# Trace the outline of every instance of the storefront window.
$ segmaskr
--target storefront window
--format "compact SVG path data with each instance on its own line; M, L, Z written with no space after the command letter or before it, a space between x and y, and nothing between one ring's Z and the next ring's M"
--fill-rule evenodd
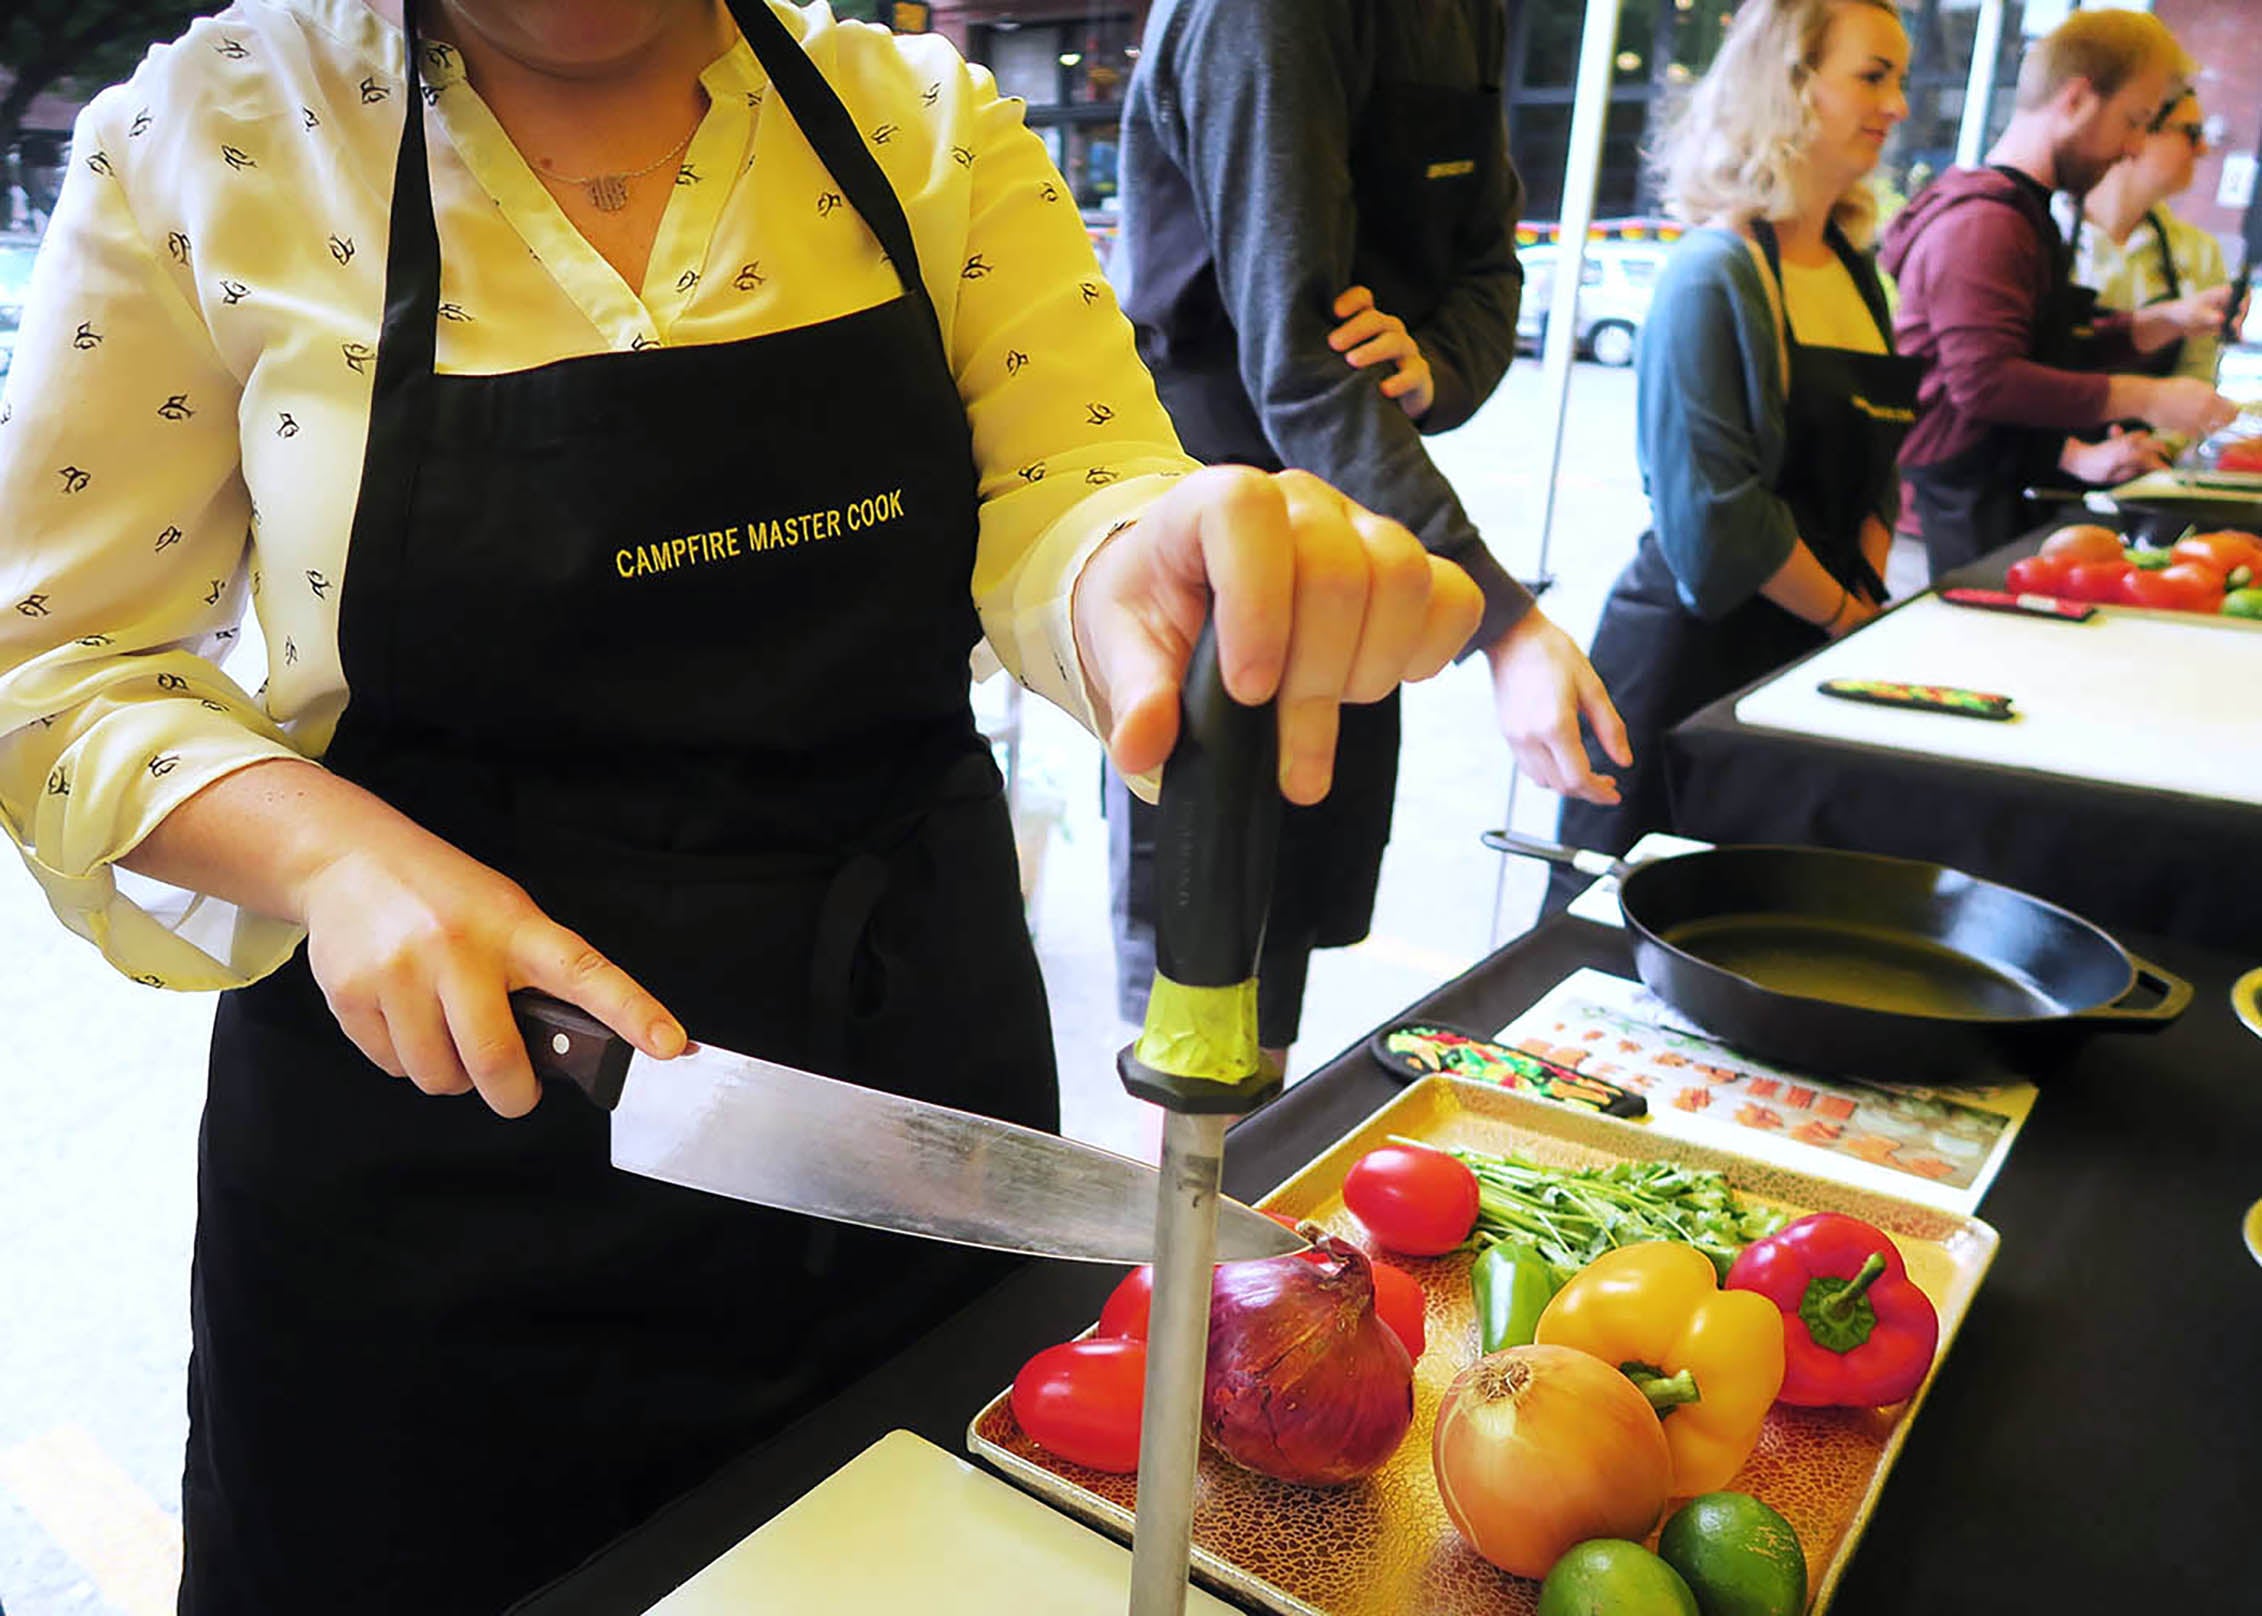
M1597 218L1642 217L1661 211L1656 185L1644 155L1662 135L1673 97L1704 72L1716 55L1734 12L1733 0L1625 0L1621 10L1595 211ZM1507 77L1510 148L1527 187L1526 217L1544 221L1558 216L1583 22L1583 5L1528 0L1514 7ZM1900 12L1911 39L1910 116L1887 147L1879 178L1890 200L1953 163L1980 12L1980 0L1908 0ZM2008 120L2022 39L2023 0L2006 0L1993 96L1988 109L1987 137L1990 142Z
M1902 12L1911 43L1910 114L1886 145L1880 176L1890 190L1909 195L1954 163L1980 15L1979 0L1924 0ZM2023 44L2023 0L2005 0L1992 97L1986 111L1982 151L2002 132L2013 110L2012 94Z
M968 54L991 69L1002 93L1025 100L1027 121L1045 142L1082 209L1111 213L1117 193L1117 145L1124 92L1137 57L1138 23L1130 9L1064 17L995 18L968 25Z

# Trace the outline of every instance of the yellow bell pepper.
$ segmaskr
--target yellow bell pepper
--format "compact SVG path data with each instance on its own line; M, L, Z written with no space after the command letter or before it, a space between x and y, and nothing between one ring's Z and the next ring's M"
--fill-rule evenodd
M1720 1290L1713 1261L1695 1247L1675 1242L1646 1242L1613 1249L1584 1267L1557 1293L1539 1319L1535 1340L1583 1350L1621 1368L1649 1398L1663 1424L1674 1466L1673 1495L1690 1496L1720 1489L1729 1482L1757 1442L1761 1426L1785 1375L1785 1339L1781 1311L1755 1293Z

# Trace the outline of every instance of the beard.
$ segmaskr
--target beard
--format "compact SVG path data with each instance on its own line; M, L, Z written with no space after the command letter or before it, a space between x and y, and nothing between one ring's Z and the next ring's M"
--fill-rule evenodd
M2068 139L2053 150L2053 166L2057 188L2080 196L2090 191L2121 158L2118 153L2102 157L2083 151L2075 141Z

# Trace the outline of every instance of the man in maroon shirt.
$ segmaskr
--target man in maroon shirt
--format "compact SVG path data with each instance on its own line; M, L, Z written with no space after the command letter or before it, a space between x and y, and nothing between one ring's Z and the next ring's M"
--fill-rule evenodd
M2007 543L2039 518L2021 491L2069 479L2112 484L2163 462L2143 431L2084 443L2116 422L2137 421L2197 438L2228 424L2236 409L2201 380L2113 373L2179 337L2219 327L2229 288L2092 320L2092 294L2070 282L2071 254L2048 210L2053 191L2084 193L2115 163L2134 153L2171 90L2189 78L2193 65L2167 28L2147 12L2078 11L2029 50L2020 70L2015 113L1984 168L1952 170L1928 187L1895 219L1883 238L1881 262L1898 282L1897 346L1929 363L1918 399L1919 419L1900 451L1934 576Z

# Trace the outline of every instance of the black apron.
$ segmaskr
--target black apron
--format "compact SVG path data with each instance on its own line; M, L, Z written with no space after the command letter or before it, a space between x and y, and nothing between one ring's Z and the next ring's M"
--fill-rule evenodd
M1589 659L1626 724L1636 763L1621 769L1590 738L1587 749L1594 769L1617 776L1623 801L1614 807L1565 798L1557 826L1560 841L1621 854L1647 833L1672 827L1665 735L1685 717L1826 643L1825 632L1757 593L1716 620L1706 621L1684 606L1660 543L1651 530L1614 586L1597 629ZM1883 353L1805 345L1797 337L1786 296L1782 300L1788 372L1785 451L1773 491L1789 508L1800 536L1828 572L1851 592L1882 603L1885 586L1860 549L1862 527L1896 476L1899 445L1912 424L1921 363L1893 352L1890 316L1873 266L1832 226L1829 241L1855 282L1886 345ZM1781 293L1781 271L1775 232L1764 220L1752 228ZM1589 879L1567 872L1549 885L1550 906L1570 901ZM1674 468L1658 467L1652 475L1674 476Z
M1416 329L1433 315L1478 243L1498 234L1498 220L1480 217L1474 204L1495 184L1504 153L1498 48L1479 53L1480 84L1458 89L1412 81L1382 63L1352 137L1350 166L1358 225L1352 282L1369 286L1379 307ZM1311 949L1356 944L1369 930L1394 801L1400 736L1399 696L1395 691L1377 703L1342 708L1333 787L1322 803L1285 808L1259 973L1259 1035L1265 1047L1285 1047L1296 1041ZM1141 354L1154 367L1158 391L1188 453L1201 460L1283 469L1246 394L1229 339L1224 363L1184 365L1162 356L1144 331ZM1110 823L1111 911L1115 925L1119 1014L1141 1021L1154 969L1154 844L1158 814L1105 768L1104 807Z
M1931 576L1935 579L2005 545L2043 519L2041 507L2025 497L2025 489L2061 485L2065 479L2059 461L2068 434L2061 430L1995 423L1964 451L1931 465L1902 468L1915 502ZM2037 308L2029 359L2054 369L2094 369L2096 293L2072 280L2073 253L2035 183L2016 170L1996 165L2012 181L2015 203L2044 242L2050 256L2049 284Z
M696 1037L1049 1129L1058 1123L1050 1034L997 773L967 707L977 495L970 435L902 210L838 100L766 5L732 7L797 125L899 270L904 295L865 311L748 341L577 358L499 377L433 373L439 271L413 31L370 430L338 627L351 701L324 762L507 875L657 993ZM998 1276L999 1258L760 1210L612 1171L604 1116L563 1088L511 1121L471 1095L435 1099L369 1065L336 1028L301 954L219 1006L200 1147L182 1610L197 1616L488 1616L554 1578Z

